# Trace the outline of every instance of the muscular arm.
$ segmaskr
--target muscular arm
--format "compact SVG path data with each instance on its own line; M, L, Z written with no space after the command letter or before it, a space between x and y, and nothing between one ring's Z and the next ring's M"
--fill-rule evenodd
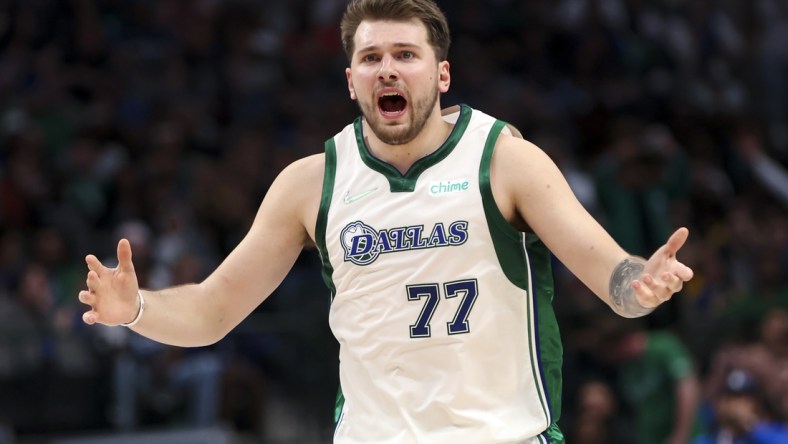
M537 234L557 257L591 290L621 316L634 317L646 315L680 289L683 282L692 277L692 270L675 260L675 254L687 238L686 229L679 229L665 244L647 260L631 255L624 251L578 201L558 168L541 149L526 141L503 135L499 140L493 157L491 179L496 202L504 216L513 224L523 223Z
M162 343L183 346L198 346L215 343L236 326L280 284L304 247L314 235L313 231L319 204L323 172L323 156L319 155L297 161L282 172L270 188L247 235L219 266L202 282L153 291L141 290L145 301L145 309L139 323L132 328L137 332ZM88 291L80 292L80 300L93 308L83 316L87 323L97 322L113 325L132 320L139 307L136 296L137 286L128 241L122 240L118 247L119 266L114 269L103 267L94 256L88 256Z

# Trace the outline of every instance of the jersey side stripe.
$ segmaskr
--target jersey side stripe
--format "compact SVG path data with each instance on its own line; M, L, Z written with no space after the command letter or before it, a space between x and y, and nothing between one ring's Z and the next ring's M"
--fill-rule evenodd
M544 388L542 378L542 371L538 355L538 347L536 343L536 323L535 307L536 303L533 285L532 272L530 259L527 247L525 234L521 234L522 244L522 251L526 264L525 266L528 271L528 284L527 307L528 320L527 321L531 364L534 380L537 386L537 391L539 398L546 420L545 429L551 424L551 412L545 400Z
M536 235L520 233L509 224L500 212L494 199L490 183L490 171L493 152L500 134L506 123L498 120L492 127L485 145L479 175L484 210L497 256L505 275L512 283L526 292L528 319L530 357L539 399L544 413L546 432L552 442L558 443L563 442L563 436L555 423L560 416L562 346L552 307L553 287L550 265L550 253Z
M330 290L331 302L336 294L336 288L332 278L333 274L333 267L330 262L329 255L326 245L326 231L328 218L328 214L333 196L336 174L337 157L335 140L332 138L325 142L325 166L322 191L320 205L315 228L315 239L322 264L321 274L325 284ZM344 396L340 384L335 404L334 419L336 429L341 422L344 405Z
M325 166L322 191L320 205L316 223L315 232L316 242L322 264L322 277L326 285L331 291L331 301L336 293L336 289L332 279L333 271L333 267L330 262L329 255L326 245L326 231L328 214L333 196L336 172L336 149L335 140L332 138L325 142Z
M551 414L551 426L546 433L552 441L558 443L563 442L563 435L556 425L560 418L561 408L562 374L561 376L563 350L557 321L552 306L554 291L551 262L551 254L545 245L536 235L528 234L524 236L524 243L529 258L533 287L532 299L534 303L534 318L536 352L546 398Z

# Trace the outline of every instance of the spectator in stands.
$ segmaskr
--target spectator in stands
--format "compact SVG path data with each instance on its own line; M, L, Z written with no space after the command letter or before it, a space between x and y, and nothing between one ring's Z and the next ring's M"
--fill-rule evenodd
M788 423L773 414L768 402L764 396L763 390L752 376L744 370L734 369L726 376L724 389L713 402L715 423L712 430L694 439L693 444L719 444L723 443L738 444L788 444Z
M612 344L599 352L606 361L617 366L619 391L627 405L631 406L635 427L635 442L642 444L676 444L687 443L690 439L700 395L700 387L693 360L679 337L669 331L648 331L635 320L617 320L612 318L599 328L607 331Z

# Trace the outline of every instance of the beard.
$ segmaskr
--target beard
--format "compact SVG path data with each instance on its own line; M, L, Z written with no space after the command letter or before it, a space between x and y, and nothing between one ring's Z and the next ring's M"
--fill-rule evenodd
M359 107L364 118L377 138L387 145L401 145L409 143L417 137L425 127L439 97L438 88L437 83L432 86L431 90L426 96L419 100L412 102L408 101L407 105L409 108L407 115L407 121L401 125L388 125L384 118L380 114L378 108L378 104L373 101L365 102L358 100Z

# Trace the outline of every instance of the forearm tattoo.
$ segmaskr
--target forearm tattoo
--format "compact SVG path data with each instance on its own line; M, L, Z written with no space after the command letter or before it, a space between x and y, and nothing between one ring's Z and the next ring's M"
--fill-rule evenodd
M633 281L642 277L644 269L645 263L641 258L631 257L624 260L618 264L611 275L609 287L609 295L615 311L622 316L631 318L643 316L652 312L654 308L643 307L637 299L635 292L631 285Z

